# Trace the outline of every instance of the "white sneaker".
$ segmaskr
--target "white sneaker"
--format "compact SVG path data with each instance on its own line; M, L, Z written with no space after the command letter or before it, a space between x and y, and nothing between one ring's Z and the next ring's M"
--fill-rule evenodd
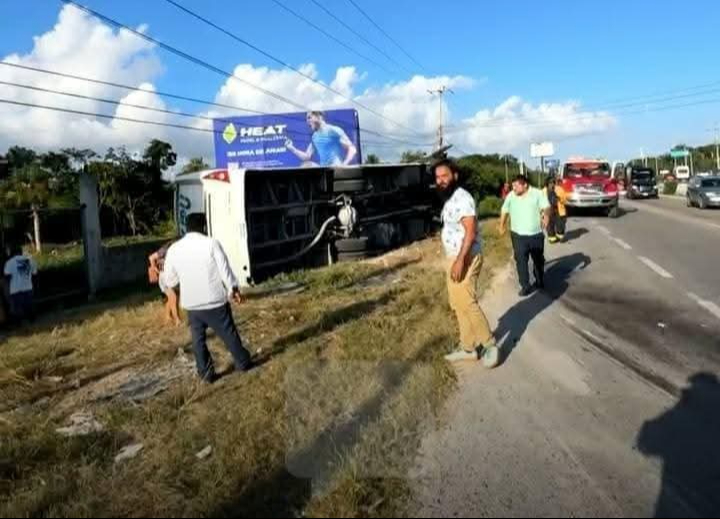
M460 362L479 361L479 356L477 351L473 352L468 352L462 349L458 350L445 356L445 360L452 363Z
M500 349L496 346L491 346L489 347L485 347L481 355L481 359L484 367L488 369L493 369L497 367L500 363Z

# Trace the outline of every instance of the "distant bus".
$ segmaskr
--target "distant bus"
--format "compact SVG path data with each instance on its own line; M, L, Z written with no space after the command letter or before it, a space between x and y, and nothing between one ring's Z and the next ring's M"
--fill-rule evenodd
M683 181L688 181L691 177L691 170L689 166L676 166L674 169L674 175L678 180Z

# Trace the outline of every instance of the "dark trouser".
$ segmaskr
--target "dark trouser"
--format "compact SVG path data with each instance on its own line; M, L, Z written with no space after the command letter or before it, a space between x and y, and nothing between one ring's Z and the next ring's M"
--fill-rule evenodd
M22 293L12 294L10 297L11 312L14 319L21 321L27 319L34 319L34 299L32 291L20 292Z
M557 211L553 211L551 215L548 230L548 237L553 238L563 238L566 232L566 228L567 216L560 216Z
M531 256L534 264L535 279L539 286L544 286L544 281L545 257L544 258L545 237L543 233L533 236L523 236L513 233L512 240L519 279L522 289L530 289L529 262Z
M209 310L188 311L189 324L192 332L193 345L199 376L205 380L211 380L215 375L214 363L206 342L207 329L211 328L223 341L232 355L234 360L235 366L238 371L245 371L250 368L251 360L250 354L243 346L242 341L235 325L230 304L221 307Z

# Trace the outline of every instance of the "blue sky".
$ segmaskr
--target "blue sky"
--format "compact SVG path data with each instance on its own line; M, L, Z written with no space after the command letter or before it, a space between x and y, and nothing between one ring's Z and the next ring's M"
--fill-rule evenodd
M439 13L437 2L428 0L356 0L426 67L420 70L359 16L347 0L318 0L392 55L414 73L427 76L461 76L477 80L474 88L460 88L450 100L451 124L473 117L479 110L493 110L514 95L531 104L579 102L591 109L604 106L607 102L672 91L720 81L717 52L720 47L720 1L692 0L681 4L669 1L533 2L526 0L506 2L448 0ZM391 70L383 70L355 56L283 11L271 1L181 0L187 6L233 29L237 34L293 64L315 63L320 79L331 82L339 66L355 66L362 78L355 83L354 93L408 81L411 76L362 43L307 0L282 0ZM700 143L713 139L706 130L720 120L720 103L655 113L616 117L616 124L595 133L559 136L561 154L579 153L621 158L639 154L641 146L651 153L665 150L677 142ZM230 71L241 63L278 68L276 64L185 15L162 0L84 0L88 6L133 26L148 24L149 34ZM35 11L28 11L27 0L4 0L0 5L0 56L32 53L35 37L51 30L58 20L61 2L46 0L35 2ZM158 89L215 99L226 80L157 49L161 69L148 78ZM720 83L718 92L666 102L671 104L720 99ZM525 153L526 144L514 141L507 146L517 153ZM172 107L187 108L174 102Z

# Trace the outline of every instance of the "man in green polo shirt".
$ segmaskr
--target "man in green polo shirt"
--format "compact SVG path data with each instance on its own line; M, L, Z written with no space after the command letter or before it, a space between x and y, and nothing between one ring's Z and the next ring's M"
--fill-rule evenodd
M530 186L527 177L519 176L513 181L513 191L506 199L502 209L500 228L501 236L506 233L508 217L510 222L513 246L519 279L521 287L520 296L525 297L531 295L534 288L544 290L544 280L545 258L544 254L545 238L544 231L548 226L551 213L551 208L547 196L540 190ZM536 282L534 287L530 285L529 261L532 256Z

